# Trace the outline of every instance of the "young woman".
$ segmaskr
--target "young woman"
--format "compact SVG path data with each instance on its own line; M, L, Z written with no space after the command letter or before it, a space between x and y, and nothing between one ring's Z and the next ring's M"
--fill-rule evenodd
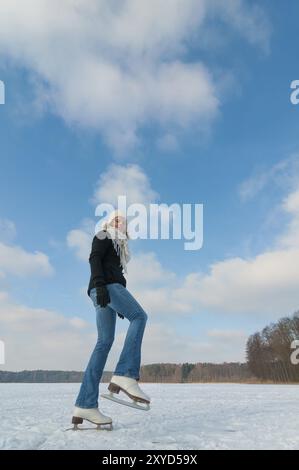
M127 264L131 257L128 245L127 219L118 211L113 211L106 222L102 225L102 229L94 236L89 260L91 271L90 281L87 292L91 299L95 308L98 337L97 342L86 369L76 402L72 420L74 425L81 424L84 419L98 425L107 424L112 428L112 419L102 414L98 408L99 385L109 352L114 341L116 320L116 314L122 319L126 317L130 322L123 348L110 383L107 389L117 393L121 390L131 398L144 403L150 403L150 397L143 392L139 386L141 358L141 346L147 319L147 314L126 287L126 280L122 271L127 272Z

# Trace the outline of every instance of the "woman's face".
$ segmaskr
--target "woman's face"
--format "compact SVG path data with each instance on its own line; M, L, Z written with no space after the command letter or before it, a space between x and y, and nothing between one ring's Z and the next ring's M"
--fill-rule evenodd
M112 220L111 225L114 227L119 229L120 230L124 231L125 229L125 221L124 217L118 216L117 216Z

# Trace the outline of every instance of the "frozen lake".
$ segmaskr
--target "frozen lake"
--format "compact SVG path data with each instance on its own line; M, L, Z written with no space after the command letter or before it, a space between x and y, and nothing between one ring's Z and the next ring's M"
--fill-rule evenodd
M0 449L165 449L169 450L232 449L299 449L299 386L295 385L199 384L155 384L141 383L142 389L152 397L151 410L146 412L123 406L104 399L100 397L100 410L113 418L114 431L104 431L64 432L70 425L73 406L80 384L0 384L0 414L1 418L0 439ZM108 384L100 384L100 392L106 392Z

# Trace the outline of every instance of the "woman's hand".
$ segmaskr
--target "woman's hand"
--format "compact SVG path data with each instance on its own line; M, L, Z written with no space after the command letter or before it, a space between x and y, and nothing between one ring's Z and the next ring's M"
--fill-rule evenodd
M100 287L96 287L96 293L97 305L99 305L102 307L106 307L106 306L110 301L110 297L108 289L107 290L106 286L102 286Z

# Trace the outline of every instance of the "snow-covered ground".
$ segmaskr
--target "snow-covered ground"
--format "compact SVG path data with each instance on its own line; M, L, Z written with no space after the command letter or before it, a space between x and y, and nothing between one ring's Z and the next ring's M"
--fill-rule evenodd
M299 449L299 386L293 385L203 384L154 384L142 383L142 389L152 397L151 410L146 412L123 406L100 397L100 410L113 418L114 431L89 430L82 432L64 431L70 424L74 400L79 388L79 384L0 384L0 414L1 418L0 439L0 449L165 449L169 450L230 449ZM100 392L107 392L107 384L100 384Z

